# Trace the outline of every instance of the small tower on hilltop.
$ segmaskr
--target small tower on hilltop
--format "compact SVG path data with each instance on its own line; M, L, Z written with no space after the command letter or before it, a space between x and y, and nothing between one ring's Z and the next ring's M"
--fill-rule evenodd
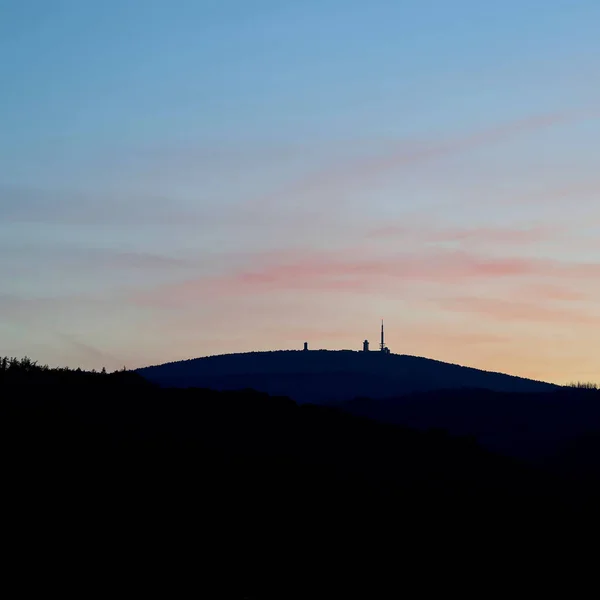
M304 351L308 351L308 342L304 342L303 352Z
M363 352L368 352L369 350L369 342L368 340L364 340L363 345Z

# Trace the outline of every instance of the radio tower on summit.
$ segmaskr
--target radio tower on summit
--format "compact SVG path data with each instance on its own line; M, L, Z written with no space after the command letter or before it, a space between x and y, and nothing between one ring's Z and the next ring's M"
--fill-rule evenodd
M384 323L382 318L381 325L381 339L379 347L380 348L380 352L386 354L390 354L390 349L385 346L384 331ZM363 352L369 352L369 343L366 339L363 343Z
M383 353L389 353L389 349L385 346L384 337L384 322L382 318L381 327L381 334L380 351Z

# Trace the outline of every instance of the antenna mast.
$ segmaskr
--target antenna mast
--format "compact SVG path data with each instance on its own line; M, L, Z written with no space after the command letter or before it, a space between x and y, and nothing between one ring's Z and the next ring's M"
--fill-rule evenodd
M381 337L380 350L381 352L385 352L384 335L384 322L382 318L381 329Z

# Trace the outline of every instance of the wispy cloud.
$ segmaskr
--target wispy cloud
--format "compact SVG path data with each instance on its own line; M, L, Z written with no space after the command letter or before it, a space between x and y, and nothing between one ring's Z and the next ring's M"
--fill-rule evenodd
M55 311L71 313L76 309L83 307L89 311L106 311L108 307L113 307L115 302L92 294L75 294L56 296L28 296L16 294L0 294L0 316L12 320L20 320L28 322L36 318L41 318Z
M518 289L518 294L532 300L541 302L548 301L583 301L590 298L590 295L581 289L582 285L576 286L572 285L568 286L564 284L540 283L524 285Z
M365 184L376 178L406 167L498 143L518 136L543 130L555 126L575 123L588 119L598 118L600 114L599 110L576 110L569 112L558 112L532 116L502 124L457 138L444 141L427 141L401 142L394 148L374 156L369 155L321 170L295 182L276 193L256 200L251 206L263 209L274 207L291 197L317 195L321 199L322 193L340 191ZM331 196L327 200L330 204L335 197Z
M195 279L134 294L132 300L145 304L171 306L183 305L221 295L242 295L294 290L364 292L387 291L395 284L424 282L444 284L451 287L476 282L507 280L556 277L579 279L600 279L600 263L580 263L522 257L487 257L473 252L433 250L419 253L399 253L370 257L347 253L315 253L291 258L273 259L216 277Z
M358 281L365 278L386 276L406 280L424 280L458 284L470 279L492 279L500 277L545 276L600 277L600 263L567 263L548 259L487 257L463 251L432 251L420 253L403 253L371 258L350 257L343 259L326 255L273 264L234 274L230 280L237 284L251 286L271 285L298 286L315 281L321 281L326 285L337 277L352 281Z
M592 325L596 326L600 325L600 315L595 315L576 310L553 307L537 303L531 303L515 300L475 297L457 297L438 301L439 305L446 310L480 314L493 319L503 321L520 321L550 323L562 323Z
M442 139L400 140L396 143L381 139L378 145L369 139L367 144L358 140L351 142L358 148L352 152L336 152L338 156L345 156L316 171L283 185L273 193L253 194L230 204L217 204L207 199L191 203L157 193L129 194L91 190L85 192L28 188L17 186L0 185L0 219L5 222L82 224L95 227L118 226L175 226L181 229L202 229L252 226L261 229L269 228L269 223L274 221L290 230L305 230L316 223L330 221L327 210L345 201L348 192L371 184L381 177L415 165L479 148L552 127L597 117L597 111L558 112L528 117L448 140ZM151 159L157 163L152 170L160 170L160 161L169 162L168 153L162 152ZM188 150L195 157L198 153L197 149L184 148L176 153L178 164ZM191 160L190 170L196 159L203 160L211 153L207 150ZM319 163L326 164L328 160L326 151ZM568 186L556 197L570 193ZM222 175L225 179L231 171L224 170Z
M73 267L83 269L93 269L97 268L157 270L198 266L201 260L185 257L180 257L154 253L141 250L123 250L111 247L90 247L79 244L62 244L31 242L30 244L8 245L0 245L0 249L6 257L0 263L37 264L45 268L59 266L61 270Z
M122 251L108 248L104 249L100 248L85 248L76 250L71 256L72 260L82 265L97 266L113 268L154 269L158 269L178 267L188 267L193 266L199 261L194 261L190 259L150 253L141 251Z
M97 369L104 367L108 367L111 369L117 369L125 366L126 361L118 357L87 342L83 342L73 335L62 333L55 333L58 337L72 347L78 357L77 364L95 364Z
M563 229L559 226L549 226L537 225L529 228L489 227L484 226L478 227L436 227L419 225L411 227L405 224L392 224L373 229L367 233L367 238L376 239L400 239L430 243L461 242L471 243L516 244L528 244L555 238Z
M98 191L75 191L67 189L50 189L0 184L0 218L3 222L18 223L85 225L97 227L114 226L140 226L157 224L198 227L208 216L204 211L183 206L173 198L150 193L140 194L128 194L111 192L105 193Z

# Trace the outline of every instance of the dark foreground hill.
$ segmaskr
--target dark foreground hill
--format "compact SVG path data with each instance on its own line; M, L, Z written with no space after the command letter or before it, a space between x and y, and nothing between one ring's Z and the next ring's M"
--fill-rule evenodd
M210 598L397 597L417 589L420 593L495 589L504 585L524 591L548 589L550 574L565 570L571 558L586 566L587 538L593 539L598 497L590 481L575 474L552 474L488 452L469 438L454 438L441 431L422 432L364 419L330 407L297 404L288 399L259 393L159 388L132 374L39 373L35 369L0 378L0 391L8 427L5 437L9 465L3 476L6 523L15 534L4 540L11 557L4 567L18 579L20 591L36 583L43 589L72 590L80 597L99 590L172 595L194 594Z
M298 402L318 403L349 400L358 396L383 398L415 392L462 388L483 388L501 392L539 392L557 389L552 384L456 365L419 357L371 352L335 351L318 350L314 351L282 351L221 355L176 362L139 369L137 372L149 380L160 385L174 387L203 387L222 390L251 388L275 395L286 395Z
M553 462L569 448L577 447L591 434L597 435L600 431L600 391L564 387L551 392L533 393L510 393L479 389L430 391L383 399L357 398L338 405L351 413L371 418L382 422L398 424L423 430L434 428L445 430L454 435L470 435L475 437L480 444L492 451L541 463ZM596 460L600 459L596 449ZM587 462L582 454L582 461Z
M414 356L346 351L277 351L215 356L171 363L137 370L147 380L163 386L184 387L192 386L223 390L254 389L271 394L289 396L296 401L338 406L349 412L384 422L425 430L433 428L444 429L454 434L474 436L480 444L493 451L537 462L551 460L582 437L600 430L600 403L596 392L585 393L542 382L470 368Z

